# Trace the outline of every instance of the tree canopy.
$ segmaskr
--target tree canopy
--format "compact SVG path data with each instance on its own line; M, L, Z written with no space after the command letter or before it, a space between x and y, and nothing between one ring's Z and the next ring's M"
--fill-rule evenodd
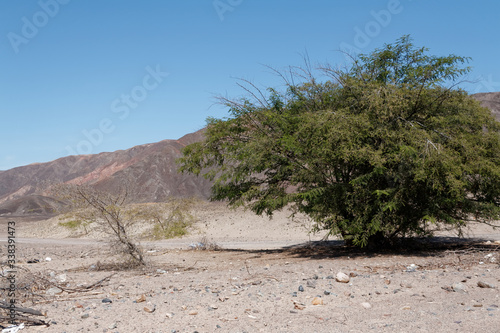
M400 236L428 235L436 227L445 226L460 230L471 221L493 224L500 216L500 125L487 110L457 86L458 80L469 71L468 58L452 55L441 57L429 55L427 48L414 46L409 35L370 53L354 57L352 65L343 70L328 65L318 68L324 79L318 78L308 67L291 70L289 74L279 72L287 87L282 91L270 88L265 92L247 89L249 96L238 100L220 99L229 109L230 117L223 119L208 118L204 141L187 146L179 162L181 171L204 176L214 181L212 200L228 200L231 206L245 205L257 214L270 214L287 206L312 218L317 230L326 229L332 235L340 235L346 242L359 246L389 242Z

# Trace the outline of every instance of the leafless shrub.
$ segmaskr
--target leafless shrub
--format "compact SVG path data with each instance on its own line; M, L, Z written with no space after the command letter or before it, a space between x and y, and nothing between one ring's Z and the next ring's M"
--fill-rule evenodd
M132 236L131 231L131 227L136 221L125 209L127 197L127 190L123 191L118 195L99 191L90 186L82 185L71 185L65 184L57 186L52 189L53 194L69 203L71 208L75 212L76 224L81 223L85 228L91 224L97 223L101 230L110 236L109 238L110 248L118 253L126 254L130 265L146 265L142 249Z

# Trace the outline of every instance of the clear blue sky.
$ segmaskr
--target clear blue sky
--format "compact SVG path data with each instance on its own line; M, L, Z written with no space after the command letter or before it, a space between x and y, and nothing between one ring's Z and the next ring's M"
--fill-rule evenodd
M307 51L313 64L320 63L342 64L347 61L338 50L353 47L365 54L408 33L413 36L415 45L429 47L431 53L438 55L454 54L472 57L474 70L468 77L479 82L463 86L470 92L500 91L500 76L499 59L500 3L496 1L422 0L345 1L319 0L141 0L1 0L0 5L0 95L1 99L0 156L0 170L37 162L44 162L75 153L95 153L129 148L136 145L178 138L203 127L208 116L222 117L227 114L225 109L215 104L214 95L240 96L243 92L236 84L235 77L248 79L260 87L276 86L280 83L263 65L279 68L302 64L301 54Z

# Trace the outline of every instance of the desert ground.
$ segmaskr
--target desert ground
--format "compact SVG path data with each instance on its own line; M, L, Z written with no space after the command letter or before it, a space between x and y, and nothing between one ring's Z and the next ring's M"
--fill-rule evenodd
M410 249L372 252L345 248L339 240L322 241L324 234L309 235L310 222L306 219L290 220L287 212L278 213L272 220L258 217L247 211L226 209L222 204L205 203L197 207L197 221L188 235L177 239L141 242L149 265L143 268L130 268L120 264L124 257L110 252L108 244L97 235L78 235L59 226L57 218L39 221L10 218L1 220L0 241L2 256L2 274L6 275L7 221L16 221L16 236L17 286L16 305L41 311L43 316L28 315L48 325L27 325L18 332L121 332L179 332L461 332L500 332L500 231L483 226L473 226L463 240L450 233L441 233L438 237L411 245ZM7 300L4 289L1 297Z

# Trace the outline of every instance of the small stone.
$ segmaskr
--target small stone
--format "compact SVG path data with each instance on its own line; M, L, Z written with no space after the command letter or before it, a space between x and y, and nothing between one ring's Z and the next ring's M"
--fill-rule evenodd
M391 284L391 280L387 279L383 282L387 285L390 285Z
M358 275L358 274L354 272L350 272L349 275L351 277L357 277Z
M111 329L109 330L117 328L117 323L115 322L116 323L112 323L112 324L108 326L108 329Z
M334 278L334 276L330 275L328 275L328 277L327 275L325 279L333 280Z
M409 306L405 306L400 309L402 310L411 310L411 307Z
M412 288L412 285L409 283L402 282L401 284L400 282L400 286L404 288Z
M173 313L166 313L165 317L166 316L168 318L172 318L173 317Z
M150 313L151 313L155 312L156 308L157 307L154 306L150 307L144 307L144 311Z
M406 268L406 271L409 272L415 272L417 270L418 266L414 264L412 264Z
M307 287L312 288L316 288L316 281L310 280L308 280L307 283Z
M305 308L304 304L300 303L296 301L292 301L294 304L294 308L298 310L303 310Z
M474 304L473 307L476 307L479 308L484 306L481 304Z
M331 295L331 291L325 290L324 293L324 295Z
M112 300L108 298L104 298L102 301L102 303L112 303Z
M216 305L212 305L209 307L213 310L214 310L218 309L218 306Z
M336 276L336 281L342 283L349 283L350 279L348 275L342 272L338 272Z
M83 313L85 314L81 315L81 318L84 319L89 318L89 314L87 313Z
M372 308L372 305L371 304L367 302L363 302L362 304L361 302L361 306L366 309L368 309Z
M136 301L136 303L141 303L146 301L146 297L143 293Z
M452 285L452 290L456 292L462 293L466 293L466 291L465 286L461 283L456 283Z
M47 290L46 289L46 294L53 296L57 294L59 294L63 292L63 290L59 288L55 287L52 287Z
M495 286L486 282L482 281L480 281L476 284L481 288L495 288Z
M298 291L303 292L304 292L304 288L301 284L300 286L299 284Z
M312 305L323 305L324 303L322 298L318 297L314 297L312 301Z
M193 310L188 313L190 315L196 315L199 313L197 311Z

